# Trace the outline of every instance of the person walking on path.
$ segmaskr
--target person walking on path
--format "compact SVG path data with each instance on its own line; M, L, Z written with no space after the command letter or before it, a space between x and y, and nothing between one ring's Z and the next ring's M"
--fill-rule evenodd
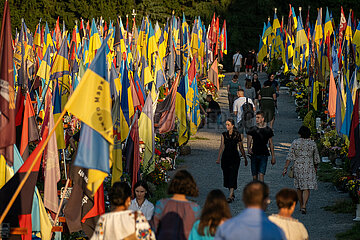
M254 181L245 186L243 193L243 201L246 207L239 215L225 222L220 226L219 226L214 239L217 240L236 240L240 239L263 240L282 240L286 239L285 235L279 227L270 221L264 212L270 202L269 195L269 188L264 182Z
M209 192L207 196L206 201L202 210L201 214L200 219L195 222L192 229L190 233L189 240L210 240L214 239L215 234L218 227L226 220L231 218L231 214L230 209L225 196L223 192L218 189L216 189Z
M229 83L227 87L228 96L229 104L229 110L231 114L233 111L233 104L237 97L237 90L238 90L240 86L240 82L238 80L238 75L234 75L232 79Z
M317 147L315 142L310 139L311 133L309 127L301 126L298 133L299 133L300 137L292 142L289 151L283 172L283 177L287 172L288 167L290 162L294 162L293 168L294 170L294 185L297 190L299 200L301 209L300 209L303 214L306 214L306 210L307 204L310 194L310 189L317 189L317 181L316 177L317 167L320 162L320 159Z
M259 103L258 105L259 100L258 102L259 95L261 88L261 84L258 78L258 74L256 73L253 74L252 83L252 87L254 87L256 93L255 102L254 102L257 107L258 107Z
M233 56L233 61L234 71L236 75L239 75L241 70L242 64L242 58L243 58L241 54L240 55L240 50L237 50L235 54Z
M256 113L256 126L252 127L248 132L250 139L248 145L248 152L251 156L251 169L253 180L257 180L264 181L264 176L266 172L268 158L269 154L268 145L269 145L272 157L271 162L272 166L276 163L272 138L274 135L272 129L265 124L264 119L264 114L261 110Z
M207 119L207 123L216 123L219 125L220 125L221 119L221 109L219 103L216 102L213 98L211 94L208 94L206 100L208 102L208 106L206 110Z
M260 106L260 110L264 112L264 116L266 124L267 123L269 123L271 129L273 126L275 118L275 114L276 96L275 88L271 87L271 81L267 81L264 83L264 87L260 90L259 96Z
M278 98L279 94L279 85L277 81L275 79L275 75L276 74L272 73L268 76L268 78L267 82L268 80L271 84L271 88L272 86L276 92L276 95Z
M238 148L239 147L241 153L244 158L246 167L248 163L243 146L240 133L235 129L235 123L233 119L228 119L226 122L226 127L227 131L222 133L221 139L221 143L218 156L216 163L219 164L221 163L221 167L223 172L223 181L224 187L229 189L229 196L227 200L230 203L234 201L235 197L234 192L237 188L237 184L238 172L240 164L240 158Z
M153 223L157 239L161 240L165 239L184 240L188 239L190 232L195 221L200 215L200 206L194 202L188 200L186 197L198 197L198 188L195 181L190 173L185 170L179 170L171 181L168 190L168 194L173 196L171 198L161 199L156 204L153 219Z
M309 238L308 233L304 225L296 219L292 218L292 215L295 209L298 199L296 191L292 189L284 188L279 191L276 195L276 202L279 210L278 214L273 214L269 216L269 220L276 224L276 225L282 229L286 236L287 240L308 240Z
M250 50L246 56L246 57L244 61L246 65L245 64L245 69L246 77L249 77L252 71L257 69L254 68L254 67L256 64L256 56L254 48L253 50Z
M247 133L251 127L255 126L254 121L254 113L256 109L254 104L252 100L251 99L244 96L244 91L243 89L239 89L237 93L238 93L238 99L235 100L233 110L235 116L237 116L237 120L238 130L240 132L241 136L241 140L243 140L243 138L244 130L247 135L247 145L249 142L249 136Z
M246 78L245 81L244 96L251 99L253 101L255 100L256 94L255 88L252 86L252 82L250 78Z

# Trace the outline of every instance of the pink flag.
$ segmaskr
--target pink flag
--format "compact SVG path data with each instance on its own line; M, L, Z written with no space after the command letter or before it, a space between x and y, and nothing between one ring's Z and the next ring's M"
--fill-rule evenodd
M328 109L329 114L330 118L335 117L336 113L336 106L337 90L333 74L332 70L330 68L330 81L329 92Z
M45 174L44 197L44 206L48 209L56 213L58 209L58 200L57 183L60 179L60 171L58 153L56 137L55 134L50 138L45 154L46 165L45 168ZM51 101L51 95L48 91L46 98L46 100L50 99L50 101L46 101L48 104L46 109L48 116L48 124L49 130L53 129L54 125L53 109Z

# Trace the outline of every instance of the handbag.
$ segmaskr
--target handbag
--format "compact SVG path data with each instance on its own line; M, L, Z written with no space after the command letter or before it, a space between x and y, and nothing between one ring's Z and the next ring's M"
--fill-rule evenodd
M294 166L291 166L289 169L289 170L288 174L289 178L294 178Z
M134 215L135 223L134 221L135 225L135 229L134 233L133 233L123 239L126 240L138 240L136 233L137 233L136 230L136 226L137 214L138 214L136 210L134 213L135 217Z

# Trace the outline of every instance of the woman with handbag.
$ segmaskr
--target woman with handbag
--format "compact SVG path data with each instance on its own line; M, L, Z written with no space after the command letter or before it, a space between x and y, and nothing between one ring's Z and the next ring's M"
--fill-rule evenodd
M294 186L297 190L300 206L300 210L302 214L306 214L306 207L310 194L310 190L317 189L317 181L316 176L317 166L320 162L320 159L317 147L315 142L310 139L311 133L309 127L301 126L298 132L301 138L294 140L290 147L289 151L283 172L283 176L285 176L290 162L294 162L293 167Z
M144 215L140 211L136 211L128 210L131 203L131 190L128 184L124 182L115 182L109 192L109 198L111 205L113 209L112 212L104 214L100 217L97 224L93 235L90 240L101 240L114 239L133 240L142 239L151 240L155 239L155 236L151 229L149 224Z

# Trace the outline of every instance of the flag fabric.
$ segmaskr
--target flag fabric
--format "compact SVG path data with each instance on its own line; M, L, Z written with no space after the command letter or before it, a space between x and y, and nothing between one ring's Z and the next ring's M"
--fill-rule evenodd
M359 111L359 107L360 89L358 89L356 93L356 98L353 110L353 113L351 123L349 140L350 140L349 146L348 157L350 158L351 162L351 169L353 173L356 173L356 171L360 166L360 151L358 147L360 144L360 133Z
M39 135L35 118L35 113L31 103L30 93L27 93L25 107L23 121L22 131L21 138L21 142L20 153L24 161L28 158L29 154L29 143L35 141L39 139Z
M59 83L62 92L61 94L62 96L64 91L65 93L65 90L70 91L70 84L69 71L68 50L68 46L67 41L62 41L62 43L59 51L54 60L53 65L51 69L50 79L57 79Z
M98 32L98 30L96 26L94 18L93 17L91 27L91 31L89 47L89 62L90 62L94 59L96 52L101 46L101 41L100 36Z
M88 237L91 238L97 222L99 215L105 213L104 199L100 197L104 196L103 189L103 185L100 185L97 192L93 195L91 191L88 190L87 185L87 179L89 179L89 170L85 168L78 167L73 165L70 170L70 178L73 182L73 188L69 199L63 211L65 216L68 228L70 232L77 232L83 230Z
M45 79L45 82L47 85L50 78L51 63L50 52L50 48L47 48L45 55L41 62L40 66L37 73L37 76L42 77L40 78Z
M144 142L145 146L143 161L143 165L146 173L152 172L154 169L154 165L151 161L153 156L155 144L154 139L154 121L153 106L153 102L151 97L147 97L143 110L140 115L139 122L139 135L140 139Z
M180 75L178 75L173 83L168 95L166 97L162 102L158 103L156 109L154 117L154 126L158 127L160 133L165 133L170 131L174 129L175 117L175 106L177 89Z
M32 228L31 214L32 208L32 202L36 183L40 166L41 159L39 158L36 162L34 167L24 185L7 215L4 221L10 223L12 227L20 227L28 229L27 234L23 235L23 239L28 240L32 240L32 232L28 230L33 229ZM2 214L10 201L20 183L24 178L27 172L30 168L43 145L48 134L48 129L46 128L42 137L42 141L38 145L20 168L16 173L0 190L0 213Z
M354 105L353 104L351 92L349 88L349 84L346 84L346 106L345 115L341 129L341 133L349 137L350 130L351 126L351 121L353 110Z
M219 85L218 72L218 63L217 59L215 59L208 73L208 78L214 85L217 89L219 92L220 83Z
M132 184L132 190L134 190L134 186L137 181L138 181L140 166L140 162L139 143L139 136L138 119L137 114L136 112L130 132L129 136L126 143L125 152L126 159L125 166L125 170L130 176Z
M178 118L179 122L178 130L179 136L178 140L179 142L179 146L180 146L187 142L189 135L187 123L186 99L185 86L185 78L184 76L181 80L177 90L176 96L175 111L176 117Z
M4 156L7 163L12 167L13 161L13 145L16 141L15 124L15 102L14 79L13 51L12 46L12 39L11 24L9 2L5 0L4 8L1 31L0 40L0 113L1 111L0 118L1 125L0 128L0 155Z
M121 76L122 81L122 88L120 106L120 127L121 141L123 142L127 137L129 132L130 120L130 114L129 97L131 93L130 85L128 77L128 73L126 63L124 66L124 70Z
M111 105L110 84L108 80L108 71L105 47L106 47L108 39L110 35L108 36L98 51L91 65L86 72L80 83L65 106L66 110L74 115L84 123L81 130L79 145L74 165L78 166L94 170L94 171L89 170L88 189L95 193L105 177L110 173L110 167L109 162L111 155L110 146L113 145L113 131L111 113ZM82 104L87 101L86 105Z
M54 100L53 106L53 110L54 122L57 122L59 118L61 115L61 105L62 107L61 99L62 101L59 88L59 84L56 84L53 94L53 102ZM58 148L59 149L64 149L65 147L64 132L63 125L62 121L61 121L56 128L55 132L56 134L56 140Z
M118 181L120 181L123 172L122 155L122 149L120 123L120 96L117 96L113 105L112 112L112 116L114 136L114 144L113 153L112 178L112 184L113 184Z
M328 106L328 110L330 118L335 117L336 113L336 104L337 94L337 90L332 70L330 70L330 80L329 93Z
M325 19L324 32L325 37L327 36L331 36L333 33L334 32L332 23L329 13L328 8L326 8L326 15Z
M58 201L57 184L60 180L60 170L58 152L57 140L55 135L52 135L48 143L45 153L45 158L44 158L46 162L45 166L44 195L44 204L46 208L56 213L58 209ZM51 96L50 91L48 91L46 102L46 115L48 115L48 123L46 123L50 131L54 128L55 123L54 122L54 118L52 109Z

